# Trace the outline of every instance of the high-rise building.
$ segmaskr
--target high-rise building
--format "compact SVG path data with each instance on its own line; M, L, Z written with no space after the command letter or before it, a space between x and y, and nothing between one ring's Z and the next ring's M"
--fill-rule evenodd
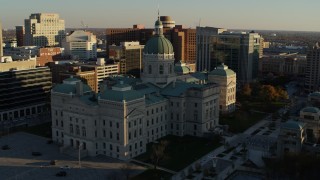
M97 56L97 41L96 36L89 32L81 30L78 30L71 32L70 35L66 36L66 38L62 40L62 47L65 49L64 54L73 56L74 59L84 60L95 59Z
M197 27L196 30L196 65L197 71L208 71L213 70L213 66L210 60L211 59L210 46L211 36L219 34L225 31L226 31L226 29L210 27Z
M312 92L319 91L320 89L320 45L318 41L313 47L313 48L308 51L307 56L307 62L305 78L305 91L308 92Z
M3 55L3 45L2 32L2 26L0 21L0 57L4 56Z
M144 46L145 45L140 45L140 43L138 42L122 42L119 46L113 45L109 46L109 58L120 64L120 74L128 75L132 75L136 77L140 77L140 73L142 69L143 50Z
M31 14L29 18L30 19L25 19L25 34L24 45L31 46L31 45L38 46L58 46L61 42L61 41L65 36L65 21L61 19L60 18L58 14L48 13L38 13L36 14Z
M14 126L24 124L28 124L27 119L30 118L35 119L35 115L43 114L44 113L48 113L50 109L50 101L51 79L51 75L49 67L43 67L37 68L31 67L33 68L27 68L0 72L0 122L4 124L9 124L9 126ZM0 67L1 66L7 63L0 63ZM23 60L18 62L23 63Z
M176 25L172 30L171 42L175 51L175 57L176 61L180 61L183 63L191 64L196 62L196 29L186 28L180 25Z
M261 52L261 39L260 41L261 36L257 33L252 32L248 33L244 32L239 33L227 31L223 30L219 32L213 28L206 27L207 29L199 28L199 34L197 34L197 71L212 71L216 67L222 63L226 64L230 69L234 70L237 74L237 80L240 85L246 83L252 82L253 80L257 78L259 70L259 52Z
M17 45L18 47L23 46L24 46L24 40L25 30L24 26L16 26L16 35Z

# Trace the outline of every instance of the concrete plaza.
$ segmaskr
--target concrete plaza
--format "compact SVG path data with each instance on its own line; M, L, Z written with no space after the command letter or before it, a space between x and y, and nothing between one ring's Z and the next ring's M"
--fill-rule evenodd
M82 158L81 163L81 169L79 167L78 159L59 153L59 147L55 144L47 144L48 139L27 133L19 132L6 136L0 137L0 147L7 145L11 148L8 150L4 150L0 149L0 180L16 180L21 179L25 180L58 179L62 178L65 179L72 179L76 180L89 179L102 180L111 179L126 179L125 174L132 176L142 172L145 168L134 165L130 166L130 168L124 168L126 163L121 161L103 156ZM67 177L58 177L54 175L62 170L67 172ZM40 152L42 156L33 156L31 152ZM50 165L50 160L56 160L56 165ZM71 169L60 169L64 166L69 166Z

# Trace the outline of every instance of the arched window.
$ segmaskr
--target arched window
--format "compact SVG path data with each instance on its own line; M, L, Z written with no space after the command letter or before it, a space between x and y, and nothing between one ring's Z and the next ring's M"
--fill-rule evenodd
M163 74L164 73L164 69L163 65L160 65L159 68L159 74Z
M152 74L152 66L150 64L148 67L148 73L151 74Z

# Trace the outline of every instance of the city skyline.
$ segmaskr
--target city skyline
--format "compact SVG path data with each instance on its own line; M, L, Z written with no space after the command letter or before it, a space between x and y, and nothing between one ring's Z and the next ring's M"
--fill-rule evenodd
M274 30L311 31L320 31L320 24L316 24L317 20L317 6L320 2L312 0L307 3L301 1L295 0L289 2L277 2L273 0L262 2L257 2L250 0L221 2L206 0L199 2L188 0L182 2L165 0L159 1L153 1L141 0L138 2L132 3L124 0L115 2L108 2L100 0L93 1L75 0L64 1L60 0L52 2L44 2L36 0L21 1L17 7L17 1L9 1L1 5L0 10L0 16L3 29L12 29L16 26L24 24L24 19L26 19L33 13L58 13L62 19L66 20L66 28L72 28L81 27L82 22L90 28L130 27L134 24L144 24L147 28L152 27L157 14L158 3L160 7L160 15L166 15L170 16L179 24L194 28L200 24L203 26L211 26L232 29ZM77 8L69 8L75 6Z

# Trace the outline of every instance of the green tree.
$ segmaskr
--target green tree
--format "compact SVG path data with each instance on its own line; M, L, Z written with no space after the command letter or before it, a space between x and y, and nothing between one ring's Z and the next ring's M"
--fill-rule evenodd
M242 95L244 96L248 96L246 97L251 96L252 90L250 86L250 84L245 84L242 89Z

